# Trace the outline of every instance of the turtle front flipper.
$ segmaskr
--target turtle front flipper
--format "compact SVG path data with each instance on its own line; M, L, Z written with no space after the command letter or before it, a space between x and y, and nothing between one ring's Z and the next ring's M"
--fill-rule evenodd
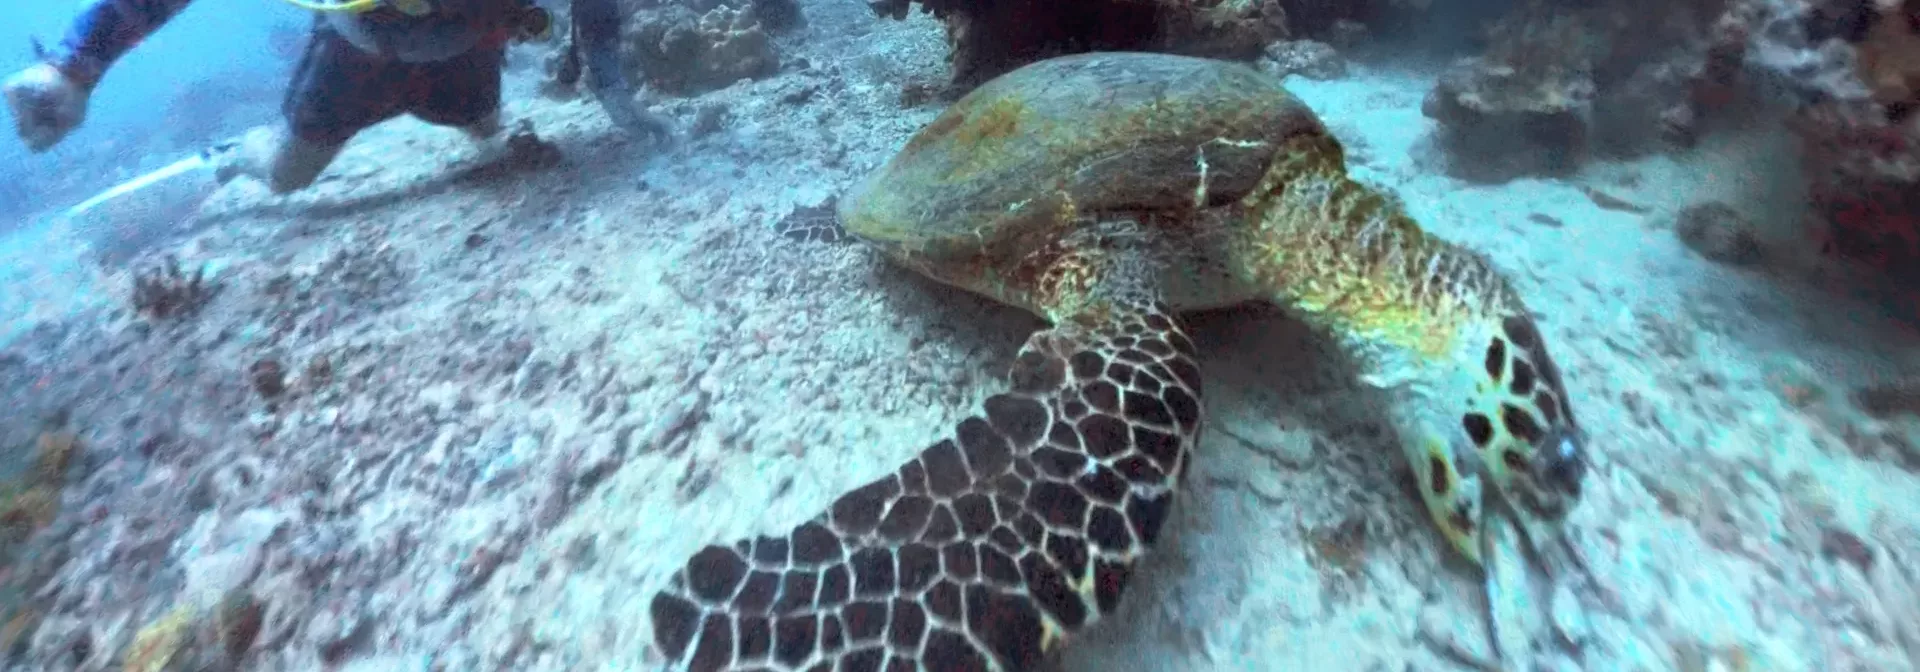
M1462 555L1480 562L1483 476L1517 512L1557 521L1578 499L1586 456L1561 377L1523 301L1485 257L1424 232L1395 199L1347 177L1341 145L1325 133L1303 133L1287 138L1260 184L1239 203L1246 221L1233 245L1231 265L1242 281L1302 318L1334 333L1368 370L1367 381L1395 396L1391 413L1427 508L1445 537Z
M1192 346L1163 305L1136 297L1074 297L1072 312L1029 339L1010 370L1011 391L987 398L979 412L959 423L954 433L890 474L839 497L827 511L785 534L704 547L651 603L655 642L677 670L1031 670L1063 640L1115 608L1135 565L1159 534L1201 423L1200 394Z

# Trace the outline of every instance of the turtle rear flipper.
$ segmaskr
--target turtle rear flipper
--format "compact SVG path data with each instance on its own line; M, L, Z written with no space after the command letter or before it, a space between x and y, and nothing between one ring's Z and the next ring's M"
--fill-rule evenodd
M656 643L677 670L789 669L793 670L882 669L1026 670L1035 668L1059 643L1115 608L1138 560L1158 536L1199 429L1201 408L1193 348L1163 305L1146 299L1074 297L1079 310L1029 339L1010 370L1011 391L989 397L980 412L960 422L954 433L890 474L839 497L825 512L787 534L705 547L650 604Z

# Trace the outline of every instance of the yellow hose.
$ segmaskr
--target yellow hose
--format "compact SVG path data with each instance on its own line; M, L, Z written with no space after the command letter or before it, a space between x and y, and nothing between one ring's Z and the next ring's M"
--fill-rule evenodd
M430 12L431 8L427 0L344 0L339 2L308 0L282 0L285 2L299 8L317 12L340 13L362 13L373 10L383 4L388 4L404 14L412 16L421 16Z

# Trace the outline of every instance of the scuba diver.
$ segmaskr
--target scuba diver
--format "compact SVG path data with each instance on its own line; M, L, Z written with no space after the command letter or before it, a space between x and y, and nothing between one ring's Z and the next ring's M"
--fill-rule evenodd
M284 128L256 130L217 160L220 181L245 173L265 180L274 193L292 192L311 185L355 134L377 123L406 113L436 125L460 128L481 143L500 133L502 70L509 41L543 39L551 30L549 14L529 0L342 0L338 3L286 0L316 13L310 38L288 84L282 108ZM34 42L37 63L11 76L2 87L22 138L35 154L49 149L83 121L92 89L115 61L193 1L189 0L88 0L63 41L52 51ZM591 90L615 123L627 132L657 143L672 140L670 123L635 104L634 91L618 65L619 11L615 0L574 0L567 56L577 64L583 52Z

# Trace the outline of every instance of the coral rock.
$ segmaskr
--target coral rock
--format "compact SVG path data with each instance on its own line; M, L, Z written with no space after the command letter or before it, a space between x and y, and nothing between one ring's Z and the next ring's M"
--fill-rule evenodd
M1462 63L1442 77L1429 98L1425 111L1441 125L1441 143L1456 159L1454 165L1486 174L1464 176L1500 180L1528 173L1561 173L1575 168L1590 155L1632 156L1693 143L1721 110L1742 107L1744 68L1760 11L1743 2L1675 3L1651 0L1616 0L1606 3L1558 3L1525 1L1487 28L1485 53Z
M685 6L669 5L657 9L640 11L625 31L627 66L657 89L674 93L693 93L728 86L738 81L765 78L778 72L780 59L771 38L750 12L725 6L717 6L699 15Z
M1528 173L1564 173L1577 167L1587 148L1586 123L1593 91L1592 82L1584 72L1551 65L1519 68L1478 58L1459 60L1439 81L1422 104L1423 114L1438 123L1438 142L1450 155L1450 171L1466 179L1499 181Z
M160 672L172 661L182 648L196 615L192 608L184 606L173 609L158 620L142 628L135 636L125 653L123 669L127 672Z
M1312 79L1321 80L1339 79L1347 75L1347 62L1330 44L1309 40L1296 40L1276 42L1268 46L1261 61L1262 69L1281 77L1296 74Z
M1680 213L1675 224L1675 235L1691 249L1708 259L1732 265L1748 265L1761 261L1764 251L1750 222L1731 207L1723 203L1711 202L1690 206Z

